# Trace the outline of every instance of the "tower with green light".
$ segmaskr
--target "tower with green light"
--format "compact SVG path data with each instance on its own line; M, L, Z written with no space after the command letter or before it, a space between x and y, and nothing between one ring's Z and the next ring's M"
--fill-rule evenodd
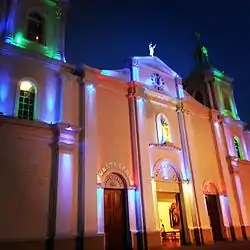
M197 39L197 43L194 56L195 58L196 66L187 78L184 83L184 87L197 101L210 108L215 109L225 116L229 116L236 120L240 120L239 119L235 102L234 97L233 89L232 85L233 79L225 75L223 71L216 69L211 62L209 57L207 48L202 44L199 34L196 34Z
M0 34L2 47L5 44L9 44L24 50L26 49L35 54L41 54L47 57L55 60L64 61L65 59L64 51L65 35L66 13L67 11L68 1L66 0L2 0L0 6Z

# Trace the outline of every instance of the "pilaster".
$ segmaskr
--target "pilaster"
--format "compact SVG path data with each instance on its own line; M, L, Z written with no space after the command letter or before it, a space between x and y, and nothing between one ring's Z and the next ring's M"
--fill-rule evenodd
M150 143L148 137L148 131L147 124L148 124L145 120L147 109L146 111L147 102L143 99L139 97L137 97L137 107L138 121L139 139L141 163L142 170L142 174L143 178L142 181L144 196L145 216L146 220L147 232L156 230L156 223L154 214L153 197L151 179L151 168L149 154L149 148L148 148Z
M97 171L99 167L99 150L98 139L97 108L96 104L97 98L96 96L98 91L97 86L92 83L85 83L85 147L84 176L84 195L85 203L84 210L84 221L85 237L91 237L96 235L98 231L98 226L102 232L104 226L98 225L98 211L99 206L97 203L97 192L102 192L97 190ZM101 193L98 195L101 196Z
M224 167L222 168L225 182L226 190L228 197L230 210L229 214L229 218L231 218L235 231L235 235L237 239L241 239L246 236L245 235L245 229L243 229L241 234L239 228L243 228L244 224L241 206L238 193L239 191L235 180L233 168L234 164L235 163L231 162L231 157L228 157L230 154L227 141L225 129L225 125L223 121L223 117L219 116L217 122L215 126L217 127L217 137L220 142L220 146L221 154L225 157L221 158L224 162Z
M72 80L74 76L73 76L68 72L62 72L61 79L61 121L64 123L74 123L73 120L73 118L72 111L74 107L73 106L74 102L72 92L73 88L72 87Z
M77 222L77 198L77 164L78 146L77 135L80 129L74 126L71 126L67 124L57 124L57 129L59 133L58 148L58 172L57 195L56 228L55 238L71 238L76 236Z
M192 221L192 225L188 225L191 233L191 236L198 245L202 243L207 240L203 238L203 233L204 229L208 231L210 230L210 225L208 216L207 216L203 193L201 192L199 187L195 179L194 166L198 165L197 158L196 160L195 154L191 154L191 148L193 136L193 128L191 119L191 115L189 111L184 109L182 101L180 102L177 108L177 113L179 121L180 130L182 143L183 156L183 160L185 165L185 170L188 182L188 183L185 189L184 196L184 201L190 203L191 215Z

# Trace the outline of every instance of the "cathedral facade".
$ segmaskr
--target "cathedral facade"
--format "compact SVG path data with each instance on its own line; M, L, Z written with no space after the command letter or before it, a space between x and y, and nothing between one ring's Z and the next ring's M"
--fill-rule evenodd
M58 1L52 0L5 0L0 3L0 193L0 247L16 249L87 249L91 250L136 249L152 249L161 245L212 244L219 241L246 240L250 238L250 199L248 193L250 189L250 133L238 115L232 85L233 80L209 63L207 51L200 42L197 46L197 66L185 80L157 57L151 45L150 56L135 57L129 58L125 68L117 70L101 70L85 66L79 70L65 62L64 47L66 19L69 2L65 0Z

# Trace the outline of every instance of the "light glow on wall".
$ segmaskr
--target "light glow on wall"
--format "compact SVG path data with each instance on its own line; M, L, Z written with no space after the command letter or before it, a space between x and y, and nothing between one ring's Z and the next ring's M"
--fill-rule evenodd
M70 232L71 222L71 216L73 205L73 158L71 154L65 153L60 153L59 162L58 183L58 193L57 220L57 227L59 228L59 232L62 233L66 233Z
M135 189L128 189L128 197L129 213L130 229L132 231L136 231L136 222L135 217L136 219L135 205L136 207L135 202Z
M184 98L184 94L183 85L181 84L178 85L179 93L179 98L182 99Z
M237 175L234 175L235 179L235 182L238 196L240 205L240 207L242 214L244 225L249 225L249 223L246 207L244 197L242 190L241 180L240 179L239 175L235 174Z
M179 150L179 157L181 164L181 173L183 177L184 182L185 181L189 181L191 179L191 175L190 170L188 167L185 167L184 160L182 154L181 150L180 152Z
M220 195L219 198L222 211L224 226L229 227L230 225L229 220L229 216L228 212L229 210L229 206L228 197L223 195Z
M139 82L139 68L135 66L132 67L132 71L133 79L131 80Z
M136 229L139 231L143 230L142 229L142 220L141 222L142 215L141 204L140 191L137 187L137 189L135 189L134 195L135 199L133 200L135 200L135 204L136 218Z
M70 145L74 144L75 140L74 139L74 135L72 133L68 132L61 132L60 137L60 138L59 142L62 143L69 145Z
M97 211L98 227L98 233L104 233L104 189L102 187L98 187L97 190Z
M9 74L8 74L6 69L2 70L4 71L0 71L0 112L1 112L6 115L11 115L14 113L12 101L12 97L10 92L11 80Z
M95 92L95 88L93 84L91 84L91 83L87 85L87 89L89 93L91 93Z
M49 123L56 123L61 121L61 108L60 97L61 99L60 85L56 76L54 75L48 75L42 89L40 91L38 96L40 101L39 104L40 104L42 99L42 105L38 105L39 110L39 114L38 119L44 122Z
M24 37L22 32L17 32L14 36L14 38L8 37L5 40L6 43L11 44L18 47L25 49L29 48L34 46L34 43L38 49L39 47L40 52L44 55L50 58L57 60L61 60L63 59L60 54L56 52L53 48L39 44L35 44L34 42L28 40Z

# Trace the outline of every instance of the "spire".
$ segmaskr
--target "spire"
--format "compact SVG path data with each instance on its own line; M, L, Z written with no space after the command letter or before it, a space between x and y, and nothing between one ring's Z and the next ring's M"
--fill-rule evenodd
M202 65L210 65L209 59L208 52L206 48L201 41L200 36L200 34L196 33L195 35L197 39L197 43L194 58L195 56L195 62L196 60L197 64Z

